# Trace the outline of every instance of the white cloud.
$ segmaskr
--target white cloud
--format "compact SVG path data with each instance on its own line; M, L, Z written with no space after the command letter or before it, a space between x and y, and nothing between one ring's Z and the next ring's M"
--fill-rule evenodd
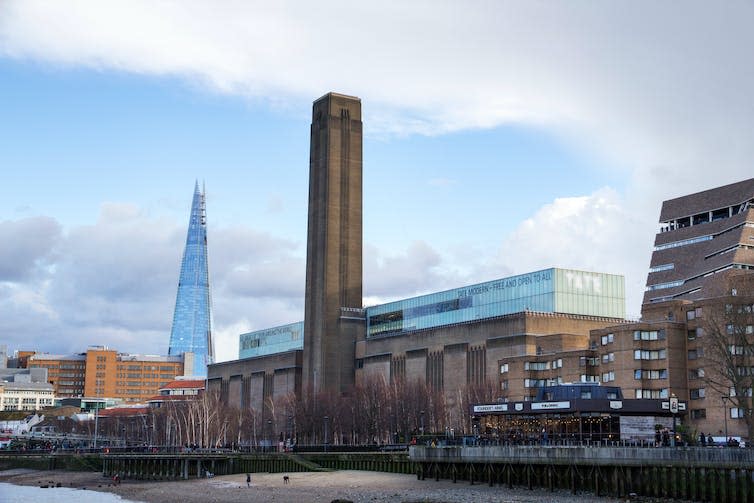
M430 134L516 123L548 128L592 153L607 170L621 169L630 182L618 192L608 189L580 197L557 199L520 224L511 236L503 236L500 257L490 257L459 242L458 250L436 250L426 243L416 243L403 253L365 249L365 292L372 300L398 297L535 269L556 266L624 273L628 281L629 315L637 311L660 200L750 177L754 126L754 66L750 64L754 33L750 28L754 7L751 3L684 2L682 10L675 3L518 2L290 2L130 1L126 2L6 0L0 7L0 56L157 76L178 76L211 91L307 110L311 99L331 89L361 96L368 135ZM12 245L0 247L0 281L13 281L13 296L0 296L0 318L21 343L32 330L54 332L58 317L72 318L86 328L67 339L72 345L107 337L116 342L128 332L161 341L168 329L184 229L181 225L154 221L133 208L109 205L95 226L71 230L61 238L59 224L49 219L0 223L2 233L17 236ZM215 282L218 340L231 347L232 332L254 320L250 329L302 319L303 245L244 228L210 230L211 273ZM28 328L19 321L24 313L31 317ZM269 211L280 210L273 196ZM74 303L74 293L89 292Z
M632 173L642 188L673 182L681 193L711 185L708 169L722 170L724 182L746 177L754 149L748 132L754 129L754 103L748 97L754 82L754 66L747 64L754 37L749 25L754 5L742 2L711 6L708 2L685 2L681 12L675 5L652 2L613 3L575 2L426 2L366 4L341 1L311 3L178 1L157 3L145 1L111 2L84 1L6 1L0 11L0 55L153 75L176 75L218 92L237 94L278 104L308 101L331 88L363 97L368 132L420 133L431 134L510 123L528 123L553 128L605 156Z
M3 222L3 228L16 238L14 252L0 253L0 270L12 270L20 264L30 269L40 256L45 258L44 273L15 275L12 282L0 280L0 331L6 344L15 349L32 349L54 352L82 351L91 344L102 344L130 353L167 353L181 257L186 233L185 225L147 214L136 206L109 203L103 205L98 221L92 225L76 227L61 235L59 222L48 218ZM224 359L237 358L237 337L239 333L256 328L298 320L303 318L303 261L296 244L251 229L235 228L215 228L210 234L210 271L214 310L217 354ZM29 235L42 237L34 241L18 238ZM18 259L22 251L30 257L25 262Z
M34 217L16 221L0 221L0 235L4 244L0 247L0 281L17 281L26 279L31 275L43 273L45 265L52 260L53 249L60 237L61 228L58 222L53 219L45 217Z
M568 268L625 275L626 280L627 312L628 317L638 317L641 301L641 294L645 283L651 242L655 227L647 224L646 214L636 215L627 210L623 198L612 189L605 188L587 196L557 199L520 224L504 241L497 262L517 274L550 267Z

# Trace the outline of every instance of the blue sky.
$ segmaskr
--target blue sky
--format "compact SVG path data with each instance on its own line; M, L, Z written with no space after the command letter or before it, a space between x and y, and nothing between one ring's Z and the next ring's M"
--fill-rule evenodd
M362 97L364 126L364 252L365 302L369 304L553 266L625 274L627 281L627 313L637 316L661 200L751 177L754 111L748 95L754 80L748 20L754 13L750 3L728 3L724 9L690 1L682 18L672 6L638 1L630 6L587 2L475 2L387 3L379 7L327 1L316 9L300 3L213 2L62 2L53 6L31 0L0 4L0 170L3 174L0 231L8 238L0 246L0 341L11 348L56 352L79 351L91 344L106 344L128 353L165 353L194 180L206 183L218 359L235 359L240 332L302 319L310 112L312 101L330 90Z

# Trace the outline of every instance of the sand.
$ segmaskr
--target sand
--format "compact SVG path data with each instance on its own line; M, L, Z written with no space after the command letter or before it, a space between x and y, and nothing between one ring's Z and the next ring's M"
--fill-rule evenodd
M316 503L329 503L339 498L357 503L514 503L616 503L617 499L596 497L591 495L573 495L567 492L551 492L539 489L531 490L476 484L471 486L468 482L437 481L431 480L420 481L412 475L357 471L289 473L290 481L286 486L281 473L253 473L251 487L247 487L245 474L221 476L210 479L164 482L123 480L117 487L99 473L85 472L43 471L17 469L0 471L0 481L14 484L36 486L47 484L55 485L59 482L66 487L115 493L128 500L148 502L240 502L263 503L275 502Z

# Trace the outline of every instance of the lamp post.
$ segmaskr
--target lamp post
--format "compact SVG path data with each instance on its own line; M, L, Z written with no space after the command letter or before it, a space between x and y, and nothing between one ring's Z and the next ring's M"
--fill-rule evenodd
M94 444L93 446L95 450L97 449L98 433L98 419L99 401L95 402L95 423L94 440Z
M268 427L268 447L271 452L272 440L272 419L268 419L267 421Z
M126 437L126 426L122 426L121 431L122 431L123 443L123 447L125 448L127 444Z
M728 441L728 425L727 421L728 413L726 402L732 397L724 395L721 398L721 399L723 403L724 423L725 433L725 445L727 445Z
M323 421L324 419L324 451L327 452L328 448L329 435L328 432L329 422L329 418L328 416L324 416Z
M288 446L292 446L293 444L293 417L292 415L288 415L287 432L287 440Z
M425 412L423 410L421 411L420 412L420 435L423 436L424 434L424 416Z
M672 428L671 447L676 447L676 415L678 411L678 399L674 393L672 393L670 398L669 405L670 410L672 417Z

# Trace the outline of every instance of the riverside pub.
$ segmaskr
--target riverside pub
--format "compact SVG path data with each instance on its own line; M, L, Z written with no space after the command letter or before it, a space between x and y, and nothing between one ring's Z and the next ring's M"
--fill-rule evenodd
M660 429L676 432L676 422L686 414L686 404L673 397L666 399L624 399L620 388L604 386L594 383L566 384L540 388L534 400L530 401L472 405L473 429L482 441L511 444L553 444L557 445L590 443L607 444L614 442L641 444L653 444Z

